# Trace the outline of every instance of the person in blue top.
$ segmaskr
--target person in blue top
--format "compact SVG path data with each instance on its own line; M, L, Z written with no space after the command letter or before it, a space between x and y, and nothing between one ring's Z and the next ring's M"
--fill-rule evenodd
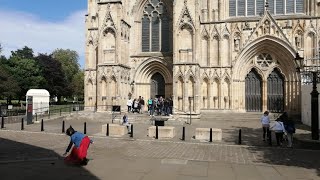
M62 155L66 156L70 150L73 145L73 147L71 153L66 157L65 158L65 163L70 164L83 165L87 165L88 161L87 157L86 159L88 149L90 144L94 142L93 141L89 139L89 137L84 134L80 132L75 131L72 127L71 125L66 131L66 133L69 137L70 135L70 142L67 148L65 153Z

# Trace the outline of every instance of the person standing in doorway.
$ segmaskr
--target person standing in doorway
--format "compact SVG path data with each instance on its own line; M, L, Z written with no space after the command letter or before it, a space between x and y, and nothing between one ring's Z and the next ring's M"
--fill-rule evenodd
M140 101L140 104L141 108L140 113L142 114L144 110L145 104L144 98L142 97Z

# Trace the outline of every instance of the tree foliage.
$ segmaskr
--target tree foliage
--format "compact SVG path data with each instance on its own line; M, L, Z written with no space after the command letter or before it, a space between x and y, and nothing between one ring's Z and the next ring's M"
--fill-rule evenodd
M36 60L39 64L42 77L46 80L41 85L40 84L41 88L47 89L50 93L50 95L59 97L61 96L65 96L70 90L67 89L68 85L66 82L64 74L62 71L62 67L61 63L52 57L52 55L40 54L36 57Z
M78 62L78 55L76 51L60 49L56 49L52 54L40 54L36 57L35 57L32 49L26 46L11 52L11 55L8 59L4 56L0 56L0 97L8 99L15 98L21 100L29 89L38 88L47 89L50 93L51 96L57 96L60 101L60 96L67 97L75 96L79 98L83 98L84 84L84 72L80 70L80 66ZM1 55L2 47L0 43L0 53Z
M9 68L8 66L9 71L17 82L21 90L17 93L19 101L20 101L22 97L24 97L28 90L31 89L35 88L39 88L39 85L43 83L44 79L41 75L40 67L39 66L35 60L33 53L33 50L27 47L22 48L24 49L18 49L17 51L13 51L12 54L9 59Z
M82 71L80 71L74 75L72 83L73 91L73 95L81 99L83 99L84 95L84 72Z
M72 84L75 73L76 75L80 70L80 66L78 62L78 60L79 56L78 56L77 52L69 49L56 49L52 54L53 58L60 62L62 66L62 70L64 74L66 82L69 86L67 87L66 88L70 90L65 96L72 96L75 92L73 89Z

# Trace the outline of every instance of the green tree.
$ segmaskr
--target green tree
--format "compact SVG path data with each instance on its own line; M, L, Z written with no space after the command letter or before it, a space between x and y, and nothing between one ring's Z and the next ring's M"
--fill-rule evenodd
M67 93L62 96L71 97L75 92L74 88L72 83L75 76L80 70L80 66L78 62L79 57L76 51L75 51L68 49L56 49L52 54L53 58L57 60L61 63L63 74L64 72L66 82L68 85L67 89L71 90Z
M20 90L18 84L11 74L9 73L5 64L0 63L0 96L3 98L7 99L7 103L11 104L11 99L16 96L16 95Z
M40 67L39 66L35 60L32 49L25 46L23 49L19 49L10 53L12 53L9 59L9 71L17 82L21 90L17 93L19 101L23 98L29 89L38 88L42 84L43 84L44 79L41 75Z
M82 71L80 71L74 75L72 83L73 90L73 92L74 90L73 95L79 99L83 99L84 97L84 72Z
M67 93L68 93L68 85L63 72L61 63L52 57L52 55L40 54L35 58L38 63L40 67L42 77L46 80L41 84L41 88L47 89L50 93L50 95L55 96L57 96L60 101L60 97Z

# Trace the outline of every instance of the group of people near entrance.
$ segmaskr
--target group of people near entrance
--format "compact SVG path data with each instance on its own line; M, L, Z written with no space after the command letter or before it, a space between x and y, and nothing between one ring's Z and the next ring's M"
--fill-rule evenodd
M150 98L148 101L148 111L150 116L158 115L162 115L167 116L172 115L173 102L172 98L163 98L161 95L159 98L155 97L156 98Z
M172 115L173 103L173 102L172 98L164 98L161 96L159 97L157 97L148 99L146 103L147 103L148 112L150 116L158 115L162 115L167 116ZM129 113L130 112L135 113L133 112L142 113L144 112L145 102L143 97L139 96L140 97L132 100L130 97L127 102L128 112Z
M292 147L293 143L293 135L295 132L295 124L293 120L288 118L288 116L287 112L282 113L275 121L275 122L271 124L270 122L269 113L268 111L265 111L260 120L262 125L263 133L263 141L267 141L271 142L272 140L272 130L275 134L276 140L278 146L283 146L284 141L287 140L287 147Z

